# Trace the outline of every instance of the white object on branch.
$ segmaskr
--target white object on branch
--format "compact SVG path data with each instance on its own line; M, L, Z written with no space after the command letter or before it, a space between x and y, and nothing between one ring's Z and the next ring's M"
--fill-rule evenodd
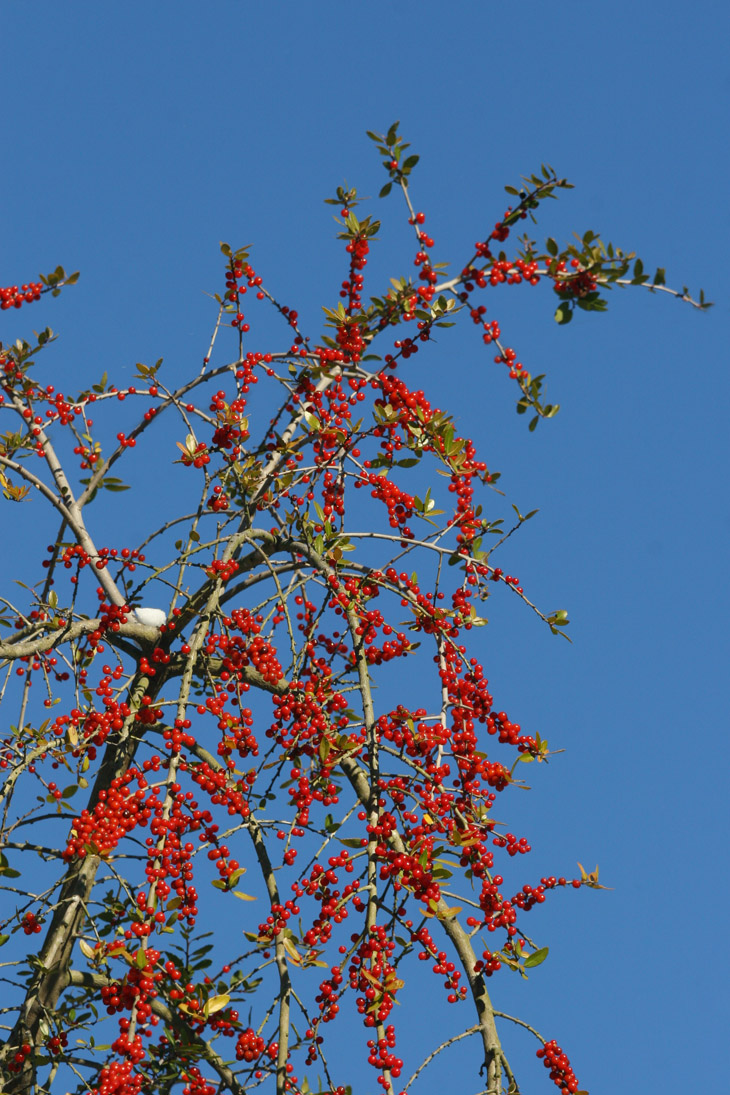
M145 607L134 608L135 615L139 622L145 626L152 627L158 629L167 622L167 613L163 610L157 608Z

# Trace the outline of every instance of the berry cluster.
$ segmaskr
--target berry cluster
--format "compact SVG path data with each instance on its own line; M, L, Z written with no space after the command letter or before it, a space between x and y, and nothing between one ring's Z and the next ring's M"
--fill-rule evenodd
M556 277L553 290L565 299L576 298L580 300L597 289L597 282L593 274L583 268L579 260L574 258L570 262L570 266L574 272L570 273L568 269L568 265L564 260L557 264Z
M19 308L24 304L39 300L44 287L41 282L35 283L32 282L19 287L15 285L3 288L0 288L0 310L6 310L12 307Z
M550 1078L559 1089L562 1095L574 1095L578 1090L578 1083L567 1056L554 1039L545 1043L543 1048L539 1049L536 1055L542 1060L545 1067L550 1070Z

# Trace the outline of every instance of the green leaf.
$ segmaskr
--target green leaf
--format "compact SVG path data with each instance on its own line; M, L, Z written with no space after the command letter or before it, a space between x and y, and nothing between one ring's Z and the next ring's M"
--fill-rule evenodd
M126 491L126 490L130 489L129 485L124 484L121 480L115 477L108 477L103 479L100 485L104 487L104 489L114 492Z
M524 968L533 968L543 963L548 955L549 951L549 947L543 947L527 957L524 961Z
M573 317L573 311L568 302L564 300L558 307L554 315L554 318L557 323L562 325L570 322Z
M379 197L382 198L386 196L391 192L392 186L392 182L390 181L384 185L381 189L379 193Z
M331 743L327 737L322 737L319 744L318 751L320 759L323 763L326 762L328 756L332 748Z

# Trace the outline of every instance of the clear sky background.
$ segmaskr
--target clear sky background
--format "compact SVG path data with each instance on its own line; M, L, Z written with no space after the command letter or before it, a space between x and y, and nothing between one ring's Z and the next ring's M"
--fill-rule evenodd
M708 2L520 3L248 3L243 0L2 3L3 49L1 284L21 283L62 264L82 279L59 299L0 314L0 338L7 341L48 323L63 335L44 362L68 392L95 381L105 369L117 384L130 383L135 363L165 357L168 378L190 376L205 351L214 313L205 292L222 286L219 240L254 244L253 261L280 299L299 309L302 328L317 335L322 305L334 303L343 273L329 208L321 203L344 180L375 196L385 177L365 128L384 131L396 117L421 160L411 183L416 207L426 211L439 258L459 266L506 207L503 188L548 162L577 187L539 210L538 239L591 229L667 271L668 284L706 290L717 306L704 315L665 296L635 289L612 293L607 315L578 315L569 328L557 328L550 288L503 290L484 300L528 369L547 374L549 398L563 410L531 435L514 412L514 390L468 323L412 363L433 401L454 412L514 503L541 512L505 549L501 564L545 610L569 609L573 646L555 639L512 598L493 598L480 647L498 705L566 751L511 808L516 830L532 839L530 877L599 866L609 891L560 894L528 924L552 954L525 985L507 973L492 982L494 1002L559 1039L591 1094L725 1090L727 1079L727 796L728 299L727 6ZM385 224L365 285L374 294L411 269L411 241L396 196L372 208ZM26 514L3 506L2 558L5 575L22 576ZM140 494L118 496L131 524L166 484L139 467ZM439 1074L455 1091L473 1091L456 1050L419 1090L430 1093ZM531 1041L509 1034L513 1064L534 1054ZM550 1090L549 1081L530 1071L529 1091Z

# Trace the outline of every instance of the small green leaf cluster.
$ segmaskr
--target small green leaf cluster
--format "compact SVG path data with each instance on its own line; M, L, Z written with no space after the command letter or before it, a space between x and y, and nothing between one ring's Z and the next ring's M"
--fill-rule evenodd
M248 261L251 245L247 245L237 248L234 252L228 243L220 242L220 249L223 255L229 259L232 263L241 264Z
M77 271L69 275L66 274L63 266L58 265L55 270L46 275L40 274L39 277L44 286L52 292L52 296L57 297L64 286L76 284L81 273Z
M414 153L404 159L403 154L410 146L398 133L399 121L395 121L384 136L367 130L367 136L375 142L384 161L384 167L389 171L390 181L383 186L379 194L381 198L386 196L390 193L393 183L403 184L419 161L420 157Z
M509 185L504 188L507 193L520 199L519 205L507 215L502 223L505 227L509 227L522 218L526 212L535 224L533 212L539 206L539 202L546 198L555 198L554 189L570 189L574 186L565 179L559 179L553 168L549 165L541 164L541 175L533 174L521 177L530 189L524 187L518 188Z
M537 967L544 962L548 955L549 947L543 947L531 952L526 951L524 944L519 938L515 938L512 943L510 952L503 950L498 953L498 957L505 966L514 972L518 972L523 978L527 979L526 970Z
M516 406L517 413L521 415L532 409L536 412L534 416L530 421L528 429L532 432L537 428L538 423L541 418L552 418L560 411L560 404L542 404L540 401L545 374L541 374L535 377L528 376L523 386L523 394Z

